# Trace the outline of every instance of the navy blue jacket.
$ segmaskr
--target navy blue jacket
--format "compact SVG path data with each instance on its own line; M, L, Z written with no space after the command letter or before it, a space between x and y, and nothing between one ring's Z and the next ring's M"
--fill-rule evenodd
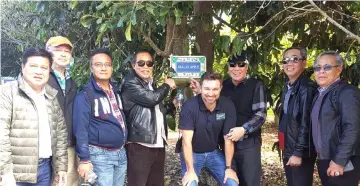
M90 81L85 87L91 89L93 94L89 97L84 89L83 89L76 95L73 110L73 130L76 141L76 151L81 161L86 161L90 159L89 150L89 145L93 145L111 149L121 148L125 144L127 136L127 129L125 137L119 122L116 117L114 117L109 100L106 94L97 84L92 75ZM122 110L121 101L120 97L117 93L117 87L112 82L111 84L115 95L117 99L124 122L125 122L125 116ZM88 100L93 96L94 100ZM93 102L94 109L92 107L91 102Z

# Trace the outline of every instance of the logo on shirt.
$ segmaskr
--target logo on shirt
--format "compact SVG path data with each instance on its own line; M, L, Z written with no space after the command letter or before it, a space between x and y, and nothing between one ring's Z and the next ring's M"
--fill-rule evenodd
M224 120L225 118L225 113L220 113L216 114L216 120Z

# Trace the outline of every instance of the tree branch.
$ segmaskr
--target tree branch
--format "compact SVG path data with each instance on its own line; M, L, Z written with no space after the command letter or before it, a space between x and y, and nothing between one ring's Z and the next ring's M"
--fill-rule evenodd
M139 33L144 37L144 41L147 43L155 50L156 54L160 56L165 57L169 56L170 54L160 49L154 42L149 35L145 34L144 32L140 31L134 29L134 31Z
M356 35L347 29L330 17L316 5L313 1L314 0L308 0L313 7L317 9L320 14L325 17L328 21L334 25L339 28L347 34L349 35L349 37L356 40L360 43L360 37Z
M233 30L239 33L242 32L242 31L236 28L224 20L220 17L218 16L214 13L213 14L214 18L216 19L221 23L227 26Z

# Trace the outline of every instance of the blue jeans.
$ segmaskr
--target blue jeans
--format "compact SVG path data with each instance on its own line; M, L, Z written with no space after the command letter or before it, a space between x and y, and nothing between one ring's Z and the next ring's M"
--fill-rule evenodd
M112 151L97 147L93 146L89 146L90 158L93 165L93 170L97 177L96 182L94 186L124 186L125 177L127 169L127 159L125 147L119 150Z
M223 182L225 175L225 166L226 168L225 158L223 152L219 150L215 150L211 152L201 153L193 153L193 160L195 173L196 173L198 177L199 177L201 169L206 168L214 178L215 178L219 185L226 186L238 186L238 185L235 180L231 179L227 179L225 185ZM185 161L183 155L181 151L180 156L182 174L181 176L183 177L187 171ZM191 182L190 186L197 186L197 182Z
M47 159L43 159L39 160L38 168L38 172L37 183L30 183L18 182L17 181L16 186L51 186L52 175L52 171L51 158Z

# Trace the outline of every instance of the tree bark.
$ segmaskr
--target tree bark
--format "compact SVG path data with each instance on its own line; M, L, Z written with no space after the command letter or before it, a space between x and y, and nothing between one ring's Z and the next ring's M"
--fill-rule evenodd
M199 55L203 55L206 56L206 63L207 61L206 70L208 71L212 71L213 69L214 53L212 40L213 38L213 26L212 13L213 15L211 3L210 1L197 1L195 2L194 3L194 13L196 17L198 23L195 29L196 33L196 41L200 49L198 52Z

